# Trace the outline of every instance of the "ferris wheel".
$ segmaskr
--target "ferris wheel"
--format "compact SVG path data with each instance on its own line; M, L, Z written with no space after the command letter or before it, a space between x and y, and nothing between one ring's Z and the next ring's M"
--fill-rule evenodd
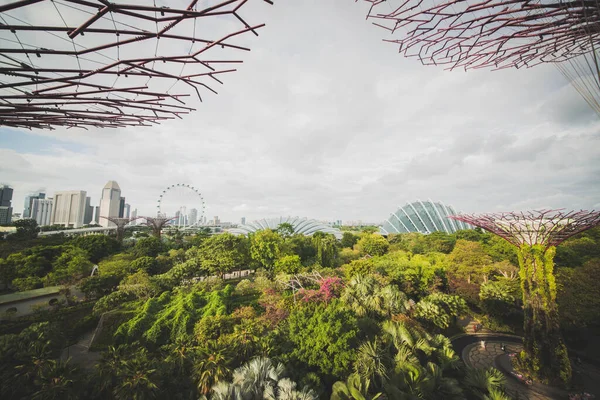
M171 226L176 226L182 228L197 226L203 225L206 206L202 195L198 189L188 184L180 184L171 185L164 189L160 195L157 204L157 213L159 217L175 217L171 223Z

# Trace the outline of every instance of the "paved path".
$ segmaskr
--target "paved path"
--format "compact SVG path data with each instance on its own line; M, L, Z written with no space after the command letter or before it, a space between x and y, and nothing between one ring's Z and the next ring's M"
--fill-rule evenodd
M77 343L66 348L61 352L60 360L63 361L70 358L70 362L82 368L92 368L101 357L100 353L94 352L90 352L89 348L95 331L90 331L83 335Z
M498 334L470 334L455 338L452 342L455 350L467 366L482 369L493 367L502 371L507 376L505 388L508 394L516 399L525 400L543 400L568 399L568 392L563 390L536 383L529 386L511 375L512 365L507 353L515 353L521 351L523 347L521 338L514 336ZM574 373L578 374L581 382L588 392L597 393L600 385L600 369L586 363L574 366ZM506 346L506 351L502 351L502 345Z

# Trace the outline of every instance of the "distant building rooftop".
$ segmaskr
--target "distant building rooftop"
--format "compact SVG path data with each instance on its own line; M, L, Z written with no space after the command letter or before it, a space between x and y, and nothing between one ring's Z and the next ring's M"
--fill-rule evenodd
M52 287L48 287L37 289L13 293L0 296L0 305L3 305L31 299L35 298L59 293L63 286L54 286Z

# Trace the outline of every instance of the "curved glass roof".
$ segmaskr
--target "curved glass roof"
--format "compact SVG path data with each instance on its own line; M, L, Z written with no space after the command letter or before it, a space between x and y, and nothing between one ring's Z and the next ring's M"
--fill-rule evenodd
M339 229L333 228L317 221L312 219L293 217L279 217L277 218L261 219L229 230L230 233L248 235L246 234L265 229L275 230L283 223L288 223L292 225L294 229L294 233L309 236L313 235L316 232L321 232L335 235L340 240L342 236L342 233Z
M472 226L461 221L455 221L446 217L459 214L452 207L439 202L434 202L430 200L424 201L418 200L400 207L396 212L392 213L380 228L380 233L383 234L417 232L427 234L436 231L451 233L464 229L472 229Z

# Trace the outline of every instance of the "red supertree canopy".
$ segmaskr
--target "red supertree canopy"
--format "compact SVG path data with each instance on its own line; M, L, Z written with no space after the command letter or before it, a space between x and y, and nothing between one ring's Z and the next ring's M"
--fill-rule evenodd
M600 46L600 7L598 0L563 1L559 0L429 0L364 0L372 4L368 16L375 24L388 30L393 38L385 40L399 45L399 51L405 55L417 57L425 64L447 65L449 69L461 67L465 69L487 67L503 68L510 67L528 67L544 62L562 61L593 52Z
M540 211L492 213L476 215L454 215L449 217L484 229L501 237L516 246L540 244L546 247L558 245L573 235L594 227L600 225L600 212L591 211L575 211L565 212L561 210L538 210Z
M228 0L224 1L172 0L131 0L127 2L103 0L21 0L0 4L0 125L29 128L80 127L120 127L132 125L152 125L164 120L176 118L193 110L183 102L190 95L201 97L203 92L215 92L212 84L222 84L221 75L235 71L232 65L242 62L237 54L251 49L239 43L245 34L258 35L257 30L265 24L251 25L241 14L243 5L251 3L273 3L269 0Z

